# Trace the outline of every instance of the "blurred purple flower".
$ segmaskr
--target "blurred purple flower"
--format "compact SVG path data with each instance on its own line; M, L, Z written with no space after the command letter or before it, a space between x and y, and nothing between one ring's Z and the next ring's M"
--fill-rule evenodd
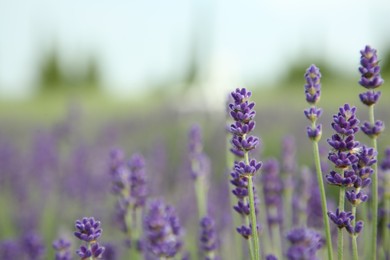
M296 228L287 233L287 238L291 244L286 253L287 259L292 260L314 260L318 259L316 255L317 251L324 245L324 240L319 233L313 230L306 228Z

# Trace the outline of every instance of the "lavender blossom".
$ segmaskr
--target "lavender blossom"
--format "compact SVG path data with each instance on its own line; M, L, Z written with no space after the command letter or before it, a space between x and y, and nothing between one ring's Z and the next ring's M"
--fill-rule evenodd
M210 171L210 161L206 154L203 151L203 146L201 130L199 125L193 125L189 131L188 140L189 140L188 147L188 153L190 164L190 173L191 177L195 180L200 176L201 177L208 175Z
M286 253L287 259L292 260L314 260L318 259L316 255L317 251L324 245L324 240L319 233L313 230L306 228L297 228L292 230L287 234L287 238L291 244L289 248Z
M55 240L52 245L56 252L55 256L55 260L72 260L70 248L71 246L71 242L65 239L61 238L56 240Z
M43 256L45 252L45 248L42 239L38 234L32 232L28 232L30 233L25 234L22 238L21 244L24 252L27 255L29 259L34 260L43 259Z
M102 230L100 227L100 221L96 221L93 217L85 217L75 222L75 226L76 230L74 233L75 236L82 241L86 242L85 245L81 245L79 249L75 252L80 256L81 259L96 259L101 257L104 251L104 247L100 246L97 240L102 235Z
M134 201L134 210L145 205L146 198L148 194L146 183L145 165L145 161L142 155L138 154L134 154L128 163L130 170L131 174L130 179L130 194Z
M207 216L201 219L200 224L201 228L200 237L200 247L203 252L204 252L205 258L207 260L211 260L216 259L216 258L215 254L218 249L219 245L216 230L215 223L214 221L211 217Z
M0 259L7 260L12 260L21 258L21 251L20 244L15 240L5 240L0 242Z
M179 220L173 207L167 206L160 200L155 200L150 203L148 211L144 219L145 233L146 241L146 247L148 251L152 252L155 256L160 257L164 257L169 258L173 257L178 253L182 246L181 235L181 226Z

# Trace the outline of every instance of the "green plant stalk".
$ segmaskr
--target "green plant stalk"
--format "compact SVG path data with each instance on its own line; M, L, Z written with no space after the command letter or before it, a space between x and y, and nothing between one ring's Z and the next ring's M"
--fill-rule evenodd
M271 230L272 234L271 233L273 248L273 252L278 259L282 259L282 253L283 249L282 246L282 242L280 233L281 233L279 224L274 224L271 226ZM277 209L276 207L272 207L270 210L270 214L277 214Z
M291 228L292 226L292 209L293 205L292 200L293 194L293 190L291 187L287 187L289 188L284 189L283 200L285 202L284 205L284 209L286 222L286 226L287 228Z
M385 175L384 185L385 189L384 196L384 205L385 213L384 220L385 226L384 224L383 227L383 247L385 256L385 260L386 259L390 258L390 249L388 245L389 245L390 241L389 242L390 236L390 230L387 226L386 224L390 224L390 172L386 172Z
M250 210L250 218L252 234L253 247L253 251L254 257L253 259L258 260L260 259L260 249L258 233L257 228L257 223L255 206L254 202L253 181L253 177L251 176L247 176L248 182L248 191ZM249 159L248 152L244 152L244 159L246 164L249 165Z
M253 242L251 238L249 238L248 241L248 245L250 258L251 260L255 259L254 253ZM248 216L243 217L245 218L246 225L249 227L251 223L250 217ZM248 198L244 198L244 203L245 205L248 204Z
M194 182L196 196L198 211L199 216L199 220L203 219L201 218L205 216L206 216L207 208L206 198L207 190L206 184L204 176L198 176Z
M233 221L234 227L237 227L241 225L241 221L242 221L240 216L234 212L233 205L234 207L235 196L231 191L231 189L229 189L229 198L231 213ZM236 255L236 259L244 259L243 247L242 244L242 239L238 233L239 232L234 232L233 237L233 241L236 246L237 250L234 250ZM227 169L232 169L234 164L234 157L232 153L227 148L229 145L230 140L228 135L226 135L226 159ZM233 187L229 180L230 176L231 175L228 175L229 187Z
M343 230L342 228L338 228L338 260L343 260ZM342 186L340 187L339 200L339 212L344 211L345 190L345 189L346 188ZM343 172L341 170L341 176L343 176Z
M357 238L357 234L353 234L352 237L352 246L353 258L354 260L358 260L358 255ZM354 217L354 219L352 221L352 226L355 227L356 221L356 216L357 218L356 211L356 206L354 205L352 205L352 214Z
M378 215L378 164L377 162L373 164L372 184L372 226L371 245L371 249L372 255L369 257L372 259L376 259L377 243L377 237ZM369 120L372 126L373 125L375 124L374 109L374 105L370 105L372 106L369 106ZM377 142L376 137L372 137L371 139L372 145L375 151L377 151Z
M254 256L253 260L259 260L260 258L260 250L258 234L257 229L257 224L255 208L254 201L253 182L252 176L248 176L248 191L249 195L250 215L250 219L252 232L253 250Z
M323 181L323 177L320 160L319 150L318 145L318 141L312 141L313 147L313 151L315 162L316 171L317 175L317 179L320 191L321 199L321 205L325 230L326 236L326 240L328 255L328 260L333 260L333 249L330 230L329 219L327 213L328 212L327 207L326 197L324 185ZM315 127L315 122L313 122L313 126Z
M263 247L265 251L270 248L271 248L270 243L273 243L268 239L271 233L270 229L270 225L266 224L268 222L267 217L265 204L264 203L260 203L259 207L259 219L260 223L265 223L262 227L261 232L267 234L263 236L259 235L259 239L261 243L261 245L265 245ZM260 202L264 202L265 201L263 192L263 187L262 183L258 183L259 196L259 200Z

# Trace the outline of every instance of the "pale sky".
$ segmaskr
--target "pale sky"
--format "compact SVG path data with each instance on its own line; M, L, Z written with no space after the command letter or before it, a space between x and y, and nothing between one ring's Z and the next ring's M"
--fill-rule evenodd
M266 83L273 81L286 70L289 61L299 59L307 60L311 57L323 57L335 68L350 73L355 73L359 62L359 50L368 44L378 49L379 54L390 42L390 1L384 0L363 1L355 0L323 0L319 1L299 0L240 1L226 0L129 0L125 1L91 0L0 0L0 96L24 96L31 92L36 76L38 62L44 52L55 42L59 49L63 66L72 66L72 60L94 54L101 64L103 83L115 92L132 91L143 88L151 82L177 77L185 68L195 28L200 50L203 51L202 68L224 82L231 80L241 85L254 80L261 80Z

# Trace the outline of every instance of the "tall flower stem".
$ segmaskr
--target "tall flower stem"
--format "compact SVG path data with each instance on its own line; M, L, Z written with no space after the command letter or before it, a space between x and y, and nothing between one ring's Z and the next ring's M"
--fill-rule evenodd
M330 230L329 219L327 213L328 212L327 207L326 197L322 174L322 170L321 167L319 150L318 145L318 141L312 140L313 146L313 151L315 162L316 171L317 175L317 179L320 191L322 211L325 230L327 247L328 255L328 259L331 260L333 259L333 249ZM315 123L313 123L313 128L315 127Z
M371 257L372 259L376 259L377 244L377 236L378 216L378 162L374 163L372 167L374 172L373 171L372 180L372 230L371 243L372 253ZM372 106L369 106L369 120L372 125L376 124L375 123L374 110L374 105L370 105ZM377 151L377 143L376 136L372 136L371 139L371 144L375 151Z
M343 260L343 230L344 229L340 228L338 230L338 260ZM339 199L339 207L340 212L344 211L345 192L345 187L341 186L340 188ZM340 175L343 176L343 172L342 170Z
M253 239L249 238L251 239L248 239L248 247L249 251L250 259L253 260L255 259L253 243ZM250 217L246 216L245 219L246 225L249 226L250 226L251 221ZM249 198L244 199L245 204L247 204L247 200ZM248 181L249 183L249 180Z
M358 260L358 256L357 239L357 234L353 234L352 237L352 244L353 258L354 260ZM352 226L355 226L356 220L356 206L352 205L352 214L354 217L354 219L352 221Z
M198 209L199 219L200 219L205 216L206 216L207 209L206 202L206 193L207 195L206 183L204 177L205 176L198 176L194 183L196 196L197 203Z
M252 259L259 260L260 258L260 250L258 233L257 228L257 222L255 205L254 200L253 182L253 178L252 176L248 176L248 193L249 197L250 213L250 218L252 234L253 248L254 258ZM247 152L245 152L244 157L245 162L248 166L249 164L249 157Z

